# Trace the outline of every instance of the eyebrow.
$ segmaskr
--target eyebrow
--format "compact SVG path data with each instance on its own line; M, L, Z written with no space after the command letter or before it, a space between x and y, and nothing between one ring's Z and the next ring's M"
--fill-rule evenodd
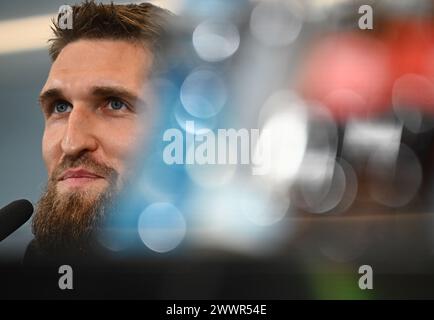
M123 87L119 86L95 86L91 88L91 95L97 97L118 97L137 104L139 105L146 106L145 101L140 98L136 95ZM65 99L65 96L63 92L60 88L50 88L41 93L39 97L39 101L40 105L44 105L47 101L51 101L57 99Z
M52 89L48 89L40 94L38 100L40 105L42 105L47 101L56 99L61 98L64 96L61 89L56 88L50 88Z

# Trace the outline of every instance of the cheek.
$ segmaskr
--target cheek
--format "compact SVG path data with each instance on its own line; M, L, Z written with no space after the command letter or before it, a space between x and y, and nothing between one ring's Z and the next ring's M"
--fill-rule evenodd
M108 159L110 164L122 175L127 171L127 163L135 154L140 144L140 138L143 132L143 130L136 121L120 121L119 123L113 124L103 132L100 133L100 142L105 155Z
M42 151L43 159L47 169L48 175L50 176L52 172L55 168L61 156L61 152L60 143L61 141L59 137L60 135L52 128L46 126L44 132L42 142Z

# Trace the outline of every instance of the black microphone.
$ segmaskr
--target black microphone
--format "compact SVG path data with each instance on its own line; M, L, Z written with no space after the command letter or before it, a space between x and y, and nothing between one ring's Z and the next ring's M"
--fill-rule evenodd
M25 223L31 216L33 212L33 205L28 200L20 199L12 202L6 206L0 209L0 241L4 240L7 237Z

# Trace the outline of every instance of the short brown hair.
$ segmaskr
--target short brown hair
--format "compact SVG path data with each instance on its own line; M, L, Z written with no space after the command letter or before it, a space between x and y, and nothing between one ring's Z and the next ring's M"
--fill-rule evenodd
M64 29L60 28L57 22L59 17L53 20L53 26L50 28L53 30L55 37L49 40L49 52L53 62L65 46L70 43L80 39L108 39L134 41L141 42L154 52L159 50L160 41L165 33L170 12L166 10L148 3L120 5L110 4L98 4L93 1L86 1L81 4L72 6L73 14L73 25L72 29Z

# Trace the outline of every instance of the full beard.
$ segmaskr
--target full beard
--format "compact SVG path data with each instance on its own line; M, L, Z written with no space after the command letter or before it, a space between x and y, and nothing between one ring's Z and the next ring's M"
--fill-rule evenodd
M53 175L53 178L49 180L46 190L38 202L36 212L32 222L33 231L38 247L42 250L49 253L85 253L91 249L99 229L102 225L109 207L111 206L115 193L113 169L97 164L91 160L87 158L77 161L67 161L60 166ZM57 189L57 181L56 177L66 168L77 166L83 164L87 164L87 168L92 168L98 173L104 173L109 179L109 185L104 191L97 193L90 191L76 190L66 193L59 193Z

